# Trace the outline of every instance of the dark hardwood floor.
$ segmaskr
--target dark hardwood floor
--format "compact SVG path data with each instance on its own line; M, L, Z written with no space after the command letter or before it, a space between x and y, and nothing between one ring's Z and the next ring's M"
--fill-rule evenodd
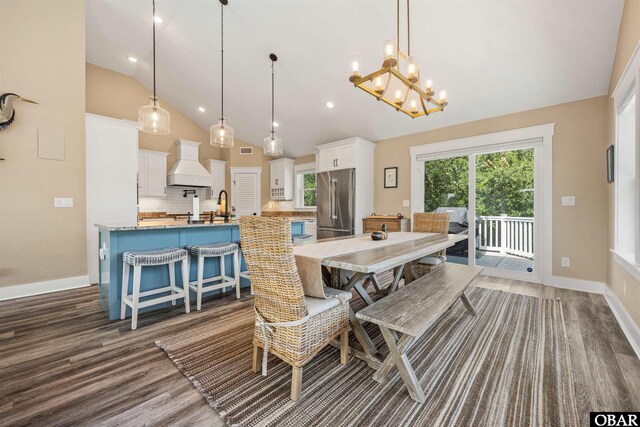
M252 300L247 291L243 291L242 300L236 300L233 294L206 300L201 311L185 315L181 306L140 316L138 331L130 331L130 321L109 321L98 305L96 286L0 303L0 425L223 425L221 419L154 343L160 337L178 333L203 322L224 322L226 314L234 310L251 307ZM563 303L576 381L576 385L583 425L588 425L589 410L626 411L640 411L640 361L627 341L603 297L599 295L577 292L503 279L481 277L475 282L477 286L548 298L560 298Z

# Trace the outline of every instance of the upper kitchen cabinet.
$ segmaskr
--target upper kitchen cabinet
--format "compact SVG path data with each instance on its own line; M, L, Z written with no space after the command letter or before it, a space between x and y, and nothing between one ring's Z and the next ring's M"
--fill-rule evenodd
M140 197L165 197L167 186L167 157L169 153L146 150L138 150L138 188Z
M373 150L374 144L358 137L354 137L338 141L317 146L315 147L318 151L317 158L317 172L323 172L342 169L365 167L373 168Z
M207 159L206 162L207 168L211 175L212 179L210 190L207 198L211 200L217 200L220 191L225 189L226 181L226 161L211 159Z
M295 160L286 158L279 159L270 161L270 190L271 200L275 200L279 201L284 200L293 200L293 189L294 167Z

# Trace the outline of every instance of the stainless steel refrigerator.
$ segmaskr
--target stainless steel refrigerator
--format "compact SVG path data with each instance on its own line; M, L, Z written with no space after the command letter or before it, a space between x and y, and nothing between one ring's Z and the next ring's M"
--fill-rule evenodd
M317 238L320 239L334 237L346 236L355 234L355 169L345 169L340 170L318 173L316 177L317 195Z

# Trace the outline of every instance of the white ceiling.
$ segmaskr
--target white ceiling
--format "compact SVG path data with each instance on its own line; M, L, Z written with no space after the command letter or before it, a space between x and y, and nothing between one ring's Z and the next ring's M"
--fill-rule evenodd
M362 54L365 74L380 67L384 39L395 33L395 1L230 0L225 9L225 116L239 138L260 146L270 130L270 52L276 53L276 120L281 124L278 133L284 140L286 156L310 155L315 145L357 135L373 141L465 122L607 94L623 6L623 0L546 1L526 0L496 1L411 1L412 53L417 57L424 77L432 78L435 90L447 89L449 104L445 112L411 120L348 83L349 67L353 51ZM157 94L207 129L220 115L220 4L218 0L157 0L157 13L165 22L157 26ZM151 0L89 0L86 7L87 61L134 77L151 88ZM127 60L129 54L140 59L136 65ZM336 103L332 111L325 106L326 100ZM200 104L208 109L205 114L198 111Z

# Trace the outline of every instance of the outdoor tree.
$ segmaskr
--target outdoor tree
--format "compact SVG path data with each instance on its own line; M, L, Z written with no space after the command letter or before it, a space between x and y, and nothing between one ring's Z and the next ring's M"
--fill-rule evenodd
M533 149L526 149L476 155L476 211L478 216L496 216L504 214L515 217L533 217L534 185L534 154ZM425 211L430 212L439 207L468 207L468 156L425 161Z

